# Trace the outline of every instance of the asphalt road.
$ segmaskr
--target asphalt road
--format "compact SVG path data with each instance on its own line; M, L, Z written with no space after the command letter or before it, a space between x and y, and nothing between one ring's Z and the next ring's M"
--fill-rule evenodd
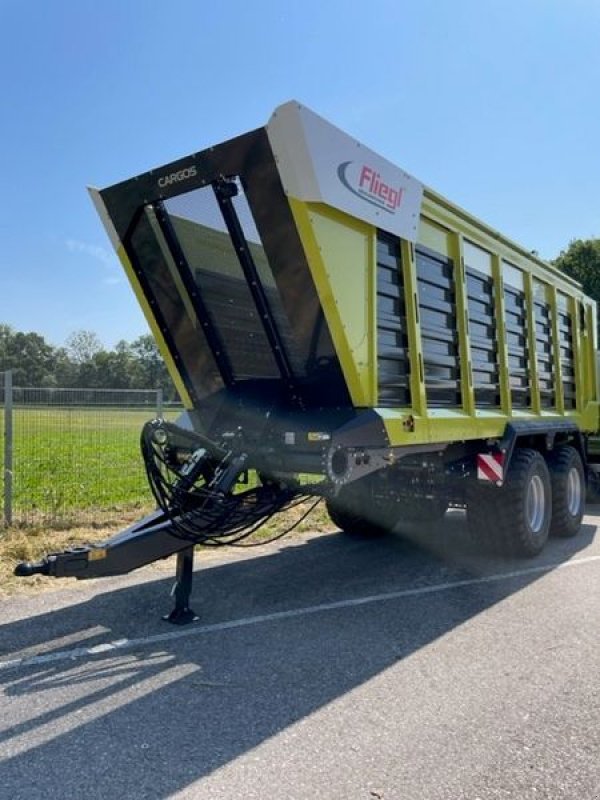
M455 511L435 530L406 541L395 536L373 541L337 535L303 536L260 550L199 559L193 599L201 621L182 629L161 622L160 613L169 610L169 573L152 569L122 578L79 584L71 589L0 602L0 797L9 799L179 798L377 800L486 800L490 798L600 800L600 516L589 514L577 539L552 541L541 558L520 562L482 557L467 539L463 516Z

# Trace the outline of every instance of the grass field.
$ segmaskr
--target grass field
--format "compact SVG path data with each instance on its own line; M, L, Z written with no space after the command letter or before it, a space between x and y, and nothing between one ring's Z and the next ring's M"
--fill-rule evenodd
M152 409L70 408L27 407L15 409L13 413L13 520L17 523L34 523L46 520L81 520L83 513L108 511L120 508L151 506L152 500L146 482L139 450L139 437L142 426L153 414ZM168 412L167 418L175 418L178 412ZM0 415L0 427L4 421Z

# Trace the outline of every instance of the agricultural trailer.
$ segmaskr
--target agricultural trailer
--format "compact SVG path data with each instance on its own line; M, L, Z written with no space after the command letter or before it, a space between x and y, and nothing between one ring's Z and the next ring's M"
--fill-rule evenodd
M20 563L16 573L88 578L120 574L177 552L175 606L168 619L181 624L196 618L189 606L194 546L239 543L271 517L310 497L324 500L331 519L343 531L375 535L403 524L440 520L449 507L466 508L469 531L485 547L516 557L536 557L550 536L575 536L583 515L587 472L600 455L591 453L587 440L598 428L595 304L575 281L449 201L295 101L276 108L267 125L100 191L89 190L187 410L175 424L155 418L141 432L141 450L157 511L104 542L48 555L39 563Z

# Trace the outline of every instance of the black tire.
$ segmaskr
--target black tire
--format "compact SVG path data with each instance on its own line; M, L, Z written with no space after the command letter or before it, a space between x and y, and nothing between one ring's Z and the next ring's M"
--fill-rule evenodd
M548 538L552 513L552 492L550 474L545 460L537 450L525 448L515 450L502 488L476 487L470 493L467 510L469 528L476 538L493 550L509 556L528 558L538 555L542 550Z
M353 483L342 488L336 496L327 500L326 505L328 513L333 523L343 531L349 534L367 537L376 537L381 536L389 532L394 528L397 517L396 503L384 492L382 492L376 476L368 476L367 478Z
M571 446L561 446L549 454L547 460L550 473L552 492L552 518L550 528L550 535L562 538L569 538L575 536L579 531L585 507L585 474L581 458L577 450Z
M341 505L327 499L326 504L327 511L331 520L341 531L350 535L373 538L383 536L392 529L368 519L352 510L341 506Z
M441 520L444 516L448 508L448 503L445 499L433 497L434 498L401 498L398 507L399 522L414 523L431 523Z
M497 549L496 537L493 528L490 524L490 520L495 518L495 507L498 490L494 486L474 483L468 489L466 501L467 505L467 525L469 534L472 540L480 544L485 548L491 550Z
M588 472L588 477L586 491L586 502L592 504L600 504L600 473L589 467Z

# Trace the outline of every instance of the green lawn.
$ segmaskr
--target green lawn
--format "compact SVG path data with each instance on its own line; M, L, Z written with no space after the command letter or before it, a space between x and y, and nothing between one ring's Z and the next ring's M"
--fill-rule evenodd
M47 518L75 517L87 511L151 505L153 501L146 483L139 447L139 436L143 424L154 415L152 409L77 408L20 407L13 411L14 446L13 463L13 518L15 522L34 522ZM166 413L168 419L177 418L178 411ZM0 425L3 431L3 419L0 412Z

